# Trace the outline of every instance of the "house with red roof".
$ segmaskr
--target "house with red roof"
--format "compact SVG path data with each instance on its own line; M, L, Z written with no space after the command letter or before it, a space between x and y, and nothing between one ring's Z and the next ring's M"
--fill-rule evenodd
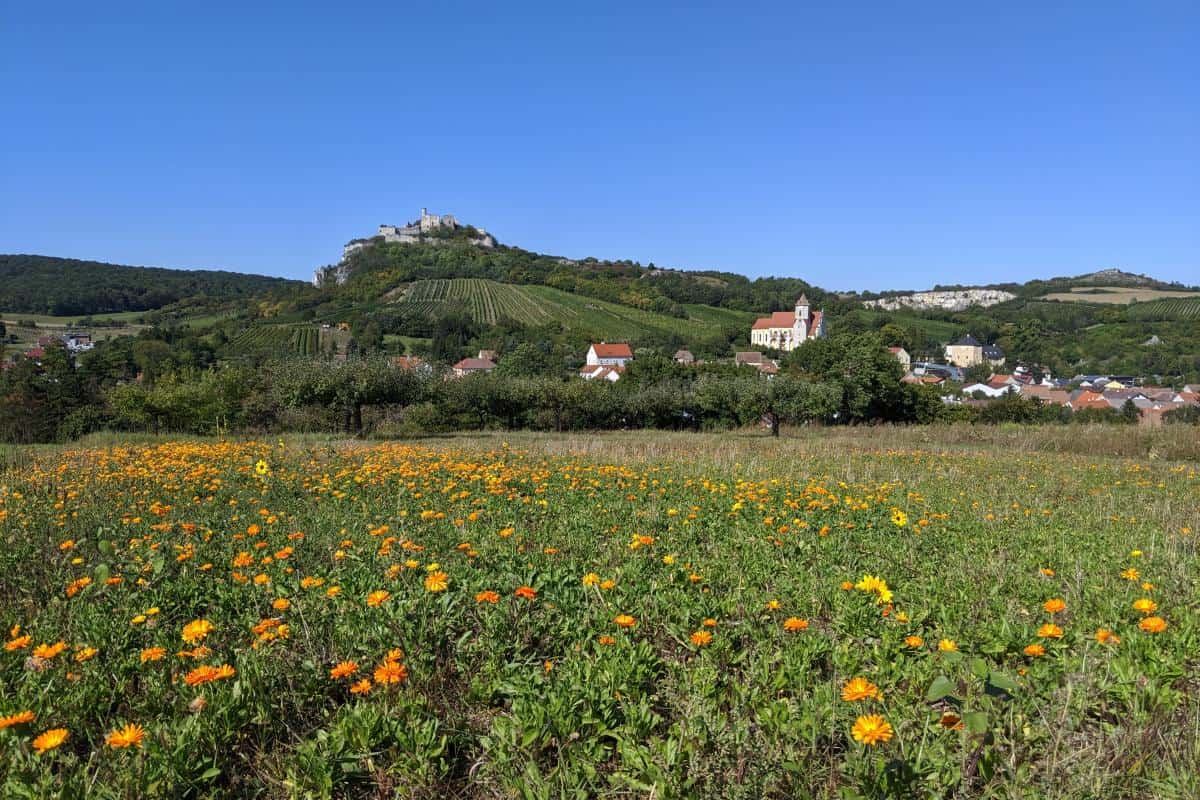
M821 338L826 336L824 311L812 311L806 295L802 294L791 311L777 311L768 316L757 319L751 327L751 341L753 345L784 351L791 351L811 338Z
M452 372L455 377L462 377L476 373L488 373L496 367L496 363L488 359L478 358L465 358L453 365Z
M633 359L633 353L627 343L611 343L601 342L590 345L585 361L587 366L615 366L624 368L629 361Z

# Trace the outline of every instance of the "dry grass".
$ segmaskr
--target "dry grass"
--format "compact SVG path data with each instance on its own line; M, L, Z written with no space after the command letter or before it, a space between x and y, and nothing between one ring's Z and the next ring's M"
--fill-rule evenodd
M1121 287L1092 287L1077 287L1068 292L1058 292L1045 295L1040 299L1067 302L1083 302L1124 305L1134 301L1143 302L1147 301L1200 296L1199 292L1175 291Z

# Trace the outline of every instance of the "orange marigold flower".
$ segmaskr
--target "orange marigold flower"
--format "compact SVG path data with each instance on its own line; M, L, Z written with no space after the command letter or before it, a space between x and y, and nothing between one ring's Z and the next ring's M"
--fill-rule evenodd
M34 721L36 717L35 713L30 710L26 710L0 718L0 729L4 729L18 725L28 723Z
M335 665L330 671L330 677L336 679L342 679L354 675L359 669L357 662L351 661L342 661Z
M783 623L784 630L790 632L797 632L805 630L809 627L809 622L807 619L796 617L788 617Z
M66 644L61 640L52 645L43 643L37 646L33 651L33 655L39 658L46 660L52 659L66 649Z
M69 737L69 731L64 728L56 728L45 731L32 741L32 745L39 755L56 748L63 744Z
M350 686L350 693L357 695L365 695L371 690L372 686L370 679L364 678Z
M32 641L32 637L29 635L24 635L20 636L16 636L5 643L5 651L11 652L28 647Z
M197 619L185 625L182 631L181 636L184 641L190 644L194 644L202 640L212 631L214 626L208 620L202 619Z
M1044 646L1038 643L1034 643L1026 646L1023 651L1026 656L1033 657L1040 657L1045 655L1046 651Z
M699 630L694 632L690 635L690 639L693 645L697 647L704 647L710 645L713 639L713 636L711 632L704 630Z
M613 637L608 635L600 635L597 640L598 644L605 646L610 646L615 644L617 640Z
M140 663L145 664L145 663L159 660L165 657L167 651L162 647L151 647L142 650L140 654Z
M81 663L90 660L98 654L98 648L87 646L80 650L75 654L74 659L76 662Z
M286 598L277 598L272 603L273 608L278 611L287 611L290 607L290 601Z
M404 682L407 678L408 672L406 667L402 664L392 661L387 661L375 668L374 675L374 679L376 683L383 685L398 684Z
M1050 614L1056 614L1066 610L1066 604L1064 600L1060 598L1052 598L1047 600L1043 603L1043 607L1046 612Z
M538 594L537 590L525 585L519 587L515 590L514 595L523 599L532 600L536 598Z
M911 648L919 648L923 646L924 642L923 638L917 635L910 635L905 637L905 645Z
M1120 643L1120 637L1110 630L1105 628L1099 628L1096 633L1096 640L1103 645L1115 645Z
M1153 614L1158 608L1157 604L1154 600L1147 598L1139 598L1133 602L1132 607L1136 610L1145 615Z
M447 590L449 585L449 577L444 571L438 571L432 572L425 577L424 582L425 589L430 592L442 592Z
M129 724L122 728L118 728L109 733L106 740L108 746L115 749L122 749L132 747L141 747L146 734L145 728L136 724Z
M613 620L614 623L620 627L625 628L631 628L635 627L637 623L633 616L626 614L618 614Z
M890 741L893 737L894 733L892 726L880 715L866 715L858 718L854 724L851 732L854 739L859 742L874 747L877 743Z
M852 702L868 699L882 699L882 694L876 685L864 677L853 677L843 686L841 694L843 701Z
M1042 638L1052 638L1057 639L1063 637L1063 629L1057 625L1051 623L1047 623L1040 626L1037 631L1037 635Z
M366 602L369 607L375 607L379 606L390 599L391 595L389 591L383 590L377 590L371 592L367 595Z
M1131 567L1124 570L1119 574L1121 578L1131 581L1137 581L1140 577L1140 573L1138 569Z
M476 594L475 599L476 603L489 603L494 604L499 601L499 595L497 592L490 590L485 590Z
M1147 616L1139 622L1139 628L1146 633L1157 634L1166 630L1168 626L1167 622L1159 616Z
M188 673L184 679L188 686L194 687L199 686L218 680L230 678L236 674L236 670L227 664L215 668L208 665L199 666Z

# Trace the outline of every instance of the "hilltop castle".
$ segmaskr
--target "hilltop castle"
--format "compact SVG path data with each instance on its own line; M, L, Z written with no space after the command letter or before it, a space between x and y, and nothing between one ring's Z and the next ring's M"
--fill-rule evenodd
M467 228L451 214L430 214L426 208L421 208L419 218L403 226L380 224L377 233L370 237L354 239L344 245L342 259L337 266L319 268L315 273L313 282L317 287L331 282L344 283L349 274L346 262L353 253L379 243L416 243L433 234L447 230L452 231ZM496 239L484 229L475 228L476 234L469 239L471 244L491 249L497 245Z

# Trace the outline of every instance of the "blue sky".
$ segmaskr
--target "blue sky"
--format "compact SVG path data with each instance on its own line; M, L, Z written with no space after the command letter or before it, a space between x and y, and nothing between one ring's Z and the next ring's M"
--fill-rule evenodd
M836 289L921 288L935 283L1019 280L1115 267L1200 284L1200 6L1194 0L1116 3L813 3L664 4L398 3L11 3L0 26L0 92L7 114L0 132L0 252L33 252L135 264L217 268L298 277L338 258L343 241L415 217L421 205L488 228L503 241L543 252L796 277Z

